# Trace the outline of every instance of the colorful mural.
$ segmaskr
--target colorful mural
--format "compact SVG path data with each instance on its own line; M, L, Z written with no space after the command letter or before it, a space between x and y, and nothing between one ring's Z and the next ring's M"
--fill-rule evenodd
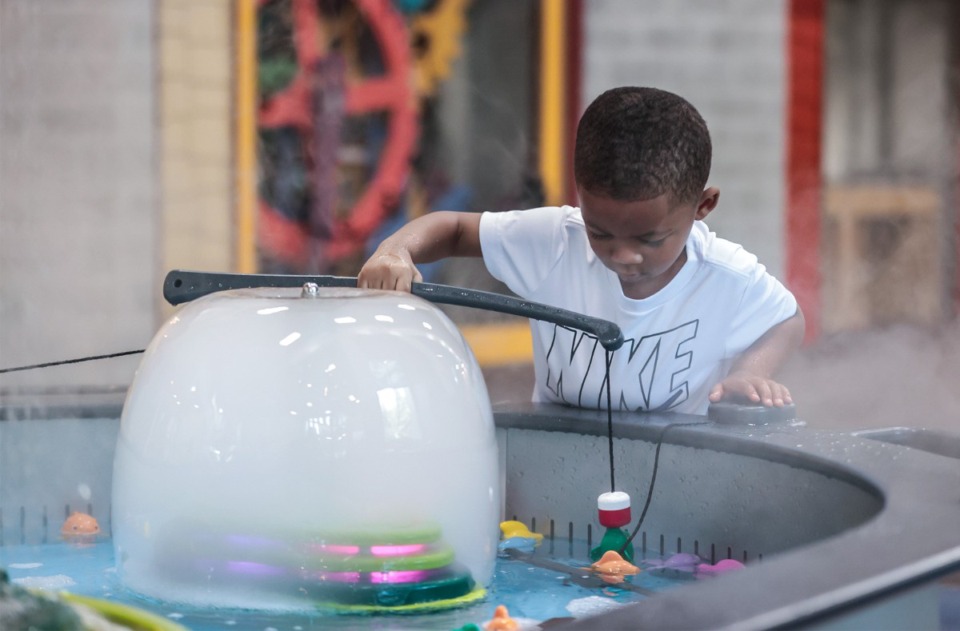
M438 0L434 2L375 0L264 0L258 8L259 155L260 179L257 239L261 271L291 273L355 273L377 231L391 218L401 221L423 212L429 201L423 183L433 176L423 171L421 134L423 114L439 81L446 77L459 50L458 40L465 27L466 0Z

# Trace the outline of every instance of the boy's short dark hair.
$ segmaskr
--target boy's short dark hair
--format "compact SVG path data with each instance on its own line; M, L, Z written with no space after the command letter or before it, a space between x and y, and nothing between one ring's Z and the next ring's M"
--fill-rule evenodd
M577 183L590 193L624 201L645 200L667 193L675 204L696 201L704 189L710 171L712 147L706 123L694 107L678 95L658 89L645 87L618 87L602 93L587 108L579 122L574 153L574 172Z

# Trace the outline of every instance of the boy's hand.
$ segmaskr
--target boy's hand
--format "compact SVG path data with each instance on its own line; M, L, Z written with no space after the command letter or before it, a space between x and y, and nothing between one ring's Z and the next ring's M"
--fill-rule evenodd
M709 401L715 402L725 399L740 399L770 407L774 406L779 407L793 402L789 391L786 387L775 380L744 372L733 372L713 387L709 395Z
M395 290L409 292L412 288L412 282L422 282L422 276L413 263L409 253L404 250L382 252L378 250L363 266L358 275L358 287L363 288Z
M363 288L394 290L411 292L413 282L422 282L422 277L414 263L428 263L451 257L478 257L482 255L479 233L481 213L445 211L433 211L415 219L383 241L359 272L357 286Z

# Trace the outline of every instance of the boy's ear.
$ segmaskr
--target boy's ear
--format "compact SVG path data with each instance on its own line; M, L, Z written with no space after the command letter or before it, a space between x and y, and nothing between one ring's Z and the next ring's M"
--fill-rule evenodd
M720 192L717 187L708 187L702 193L696 209L695 219L702 220L708 216L713 209L717 206Z

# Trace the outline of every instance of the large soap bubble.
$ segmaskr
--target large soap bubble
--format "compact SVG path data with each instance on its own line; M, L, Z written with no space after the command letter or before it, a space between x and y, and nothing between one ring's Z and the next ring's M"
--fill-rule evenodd
M479 598L492 573L498 535L499 493L495 435L487 390L476 361L455 325L431 303L405 293L307 287L302 290L266 289L220 292L187 304L162 327L147 350L126 398L114 466L113 529L118 569L123 583L134 591L168 601L222 607L284 609L327 606L339 609L442 607Z

